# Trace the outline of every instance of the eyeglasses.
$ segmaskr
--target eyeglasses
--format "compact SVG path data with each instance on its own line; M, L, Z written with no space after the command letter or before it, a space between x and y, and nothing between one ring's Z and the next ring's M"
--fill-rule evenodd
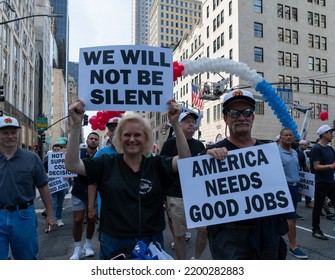
M226 113L232 118L238 118L241 114L245 117L250 117L252 114L253 116L254 110L250 109L245 109L243 110L230 110Z

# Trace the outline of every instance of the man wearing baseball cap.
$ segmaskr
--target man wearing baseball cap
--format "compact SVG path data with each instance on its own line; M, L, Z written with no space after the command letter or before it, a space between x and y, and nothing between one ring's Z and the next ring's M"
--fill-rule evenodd
M187 254L186 246L186 242L188 243L190 239L188 235L182 192L181 185L178 173L173 175L169 179L166 198L167 213L168 215L170 228L172 233L174 242L171 244L176 254L176 259L181 260L186 259ZM200 141L192 137L197 129L196 122L198 115L190 111L181 113L178 120L187 141L192 156L198 156L205 148L204 144ZM207 244L207 232L205 228L198 228L195 247L195 251L193 259L200 259L201 256ZM160 155L169 156L173 156L178 155L178 152L176 142L176 137L171 137L163 145Z
M8 250L10 245L13 258L19 260L36 260L38 256L38 243L37 220L35 214L34 200L36 196L36 186L47 211L46 228L48 231L55 226L55 221L53 216L52 201L48 185L46 174L41 160L36 153L21 148L17 146L18 142L20 126L16 118L8 116L2 116L0 119L0 176L1 180L0 185L0 234L2 237L0 240L0 260L6 260L8 257Z
M312 147L310 155L311 159L311 170L315 175L315 188L314 205L312 217L312 236L319 239L324 240L328 240L328 237L324 235L320 228L320 216L326 196L330 199L333 205L335 205L335 183L334 179L335 163L335 152L333 148L328 144L332 142L333 136L333 132L335 128L332 128L328 125L323 125L317 130L317 134L319 137L319 141Z
M285 242L280 236L287 233L287 221L280 216L274 215L275 216L264 217L207 226L209 245L213 260L233 260L242 259L246 260L267 259L278 259L280 249L283 248L284 253L280 255L280 259L285 259L287 250ZM254 122L255 100L251 92L244 90L236 89L225 94L222 106L223 108L224 120L228 128L229 136L226 129L226 138L207 148L202 154L206 153L219 160L224 159L227 155L229 150L233 150L250 147L262 144L260 141L251 136L252 128ZM260 233L266 229L266 235ZM280 247L280 244L285 244L285 246Z

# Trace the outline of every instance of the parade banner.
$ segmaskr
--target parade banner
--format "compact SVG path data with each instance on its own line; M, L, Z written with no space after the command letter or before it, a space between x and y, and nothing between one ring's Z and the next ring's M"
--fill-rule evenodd
M80 49L79 68L79 98L84 101L86 110L102 110L117 111L121 109L131 111L148 111L167 112L167 101L173 97L173 78L172 55L172 49L155 47L139 46L132 45L130 46L108 46L85 48Z
M299 184L300 182L300 187L299 189L301 194L307 196L314 197L315 187L315 174L308 172L300 171L299 173L300 179Z
M193 228L254 218L279 214L295 211L287 184L278 148L275 143L261 145L230 151L227 157L223 160L216 160L209 155L205 155L201 156L178 160L178 168L182 189L187 225L188 228Z
M66 170L65 165L65 152L53 152L49 151L47 154L48 158L48 178L70 177L77 177L77 174Z

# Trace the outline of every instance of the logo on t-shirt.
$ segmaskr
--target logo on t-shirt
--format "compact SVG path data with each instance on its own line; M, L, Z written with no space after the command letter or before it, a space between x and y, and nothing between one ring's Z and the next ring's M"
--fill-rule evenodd
M140 189L139 191L141 195L144 195L149 193L152 189L152 182L148 180L142 178L140 182Z

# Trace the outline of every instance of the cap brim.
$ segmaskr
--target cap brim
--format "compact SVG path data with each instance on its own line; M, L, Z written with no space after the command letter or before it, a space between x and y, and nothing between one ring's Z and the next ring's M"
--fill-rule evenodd
M11 125L8 125L0 127L0 129L3 128L22 128L19 126Z

